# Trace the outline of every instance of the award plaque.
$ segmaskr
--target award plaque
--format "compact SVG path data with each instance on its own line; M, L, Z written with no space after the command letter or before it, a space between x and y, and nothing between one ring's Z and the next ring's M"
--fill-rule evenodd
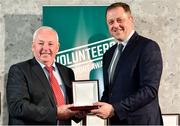
M94 105L93 104L93 103L98 102L99 98L98 87L98 80L82 80L78 81L74 81L72 82L73 96L73 102L74 106L69 109L76 111L77 110L88 111L92 109L96 109L99 107Z

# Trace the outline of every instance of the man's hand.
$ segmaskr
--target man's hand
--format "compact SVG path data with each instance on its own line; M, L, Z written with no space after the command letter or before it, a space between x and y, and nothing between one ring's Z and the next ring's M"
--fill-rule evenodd
M99 117L103 119L111 118L114 114L114 109L112 105L104 102L97 102L95 103L94 104L94 105L98 105L99 107L100 108L91 110L91 114L92 113Z
M76 115L78 112L79 111L71 111L69 108L73 106L73 104L69 104L65 105L62 105L58 107L57 108L57 118L60 120L65 120L71 118L71 117Z

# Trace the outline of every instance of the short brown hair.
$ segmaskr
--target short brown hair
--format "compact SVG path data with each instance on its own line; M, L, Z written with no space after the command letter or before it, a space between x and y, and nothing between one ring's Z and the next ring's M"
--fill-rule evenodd
M125 12L129 12L131 15L131 10L129 5L125 3L121 2L118 2L114 3L108 6L106 10L106 15L107 13L107 11L113 9L117 7L122 7L123 8Z

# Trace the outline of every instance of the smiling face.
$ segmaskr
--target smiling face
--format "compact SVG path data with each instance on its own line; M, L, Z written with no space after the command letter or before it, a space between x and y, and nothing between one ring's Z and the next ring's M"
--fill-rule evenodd
M43 28L45 29L39 29L34 37L34 39L32 43L32 51L34 55L34 56L36 59L37 60L43 64L48 66L52 65L55 59L55 57L59 49L59 44L57 38L58 40L57 35L57 33L51 29L47 28Z
M107 11L106 15L106 19L109 31L113 37L114 37L118 40L120 41L124 41L129 35L134 28L133 22L133 18L130 13L131 12L125 12L125 10L121 7L117 7L113 8Z

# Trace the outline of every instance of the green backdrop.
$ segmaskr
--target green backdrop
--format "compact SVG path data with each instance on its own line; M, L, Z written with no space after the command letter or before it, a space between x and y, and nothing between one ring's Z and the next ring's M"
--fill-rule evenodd
M87 79L87 77L83 78L82 74L87 74L88 79L99 79L99 86L100 96L102 95L103 87L102 64L102 57L106 50L110 48L115 43L109 34L106 24L105 14L106 6L43 6L43 26L50 26L54 28L58 32L60 43L60 49L58 55L57 53L56 61L64 65L73 69L77 77L81 79Z

